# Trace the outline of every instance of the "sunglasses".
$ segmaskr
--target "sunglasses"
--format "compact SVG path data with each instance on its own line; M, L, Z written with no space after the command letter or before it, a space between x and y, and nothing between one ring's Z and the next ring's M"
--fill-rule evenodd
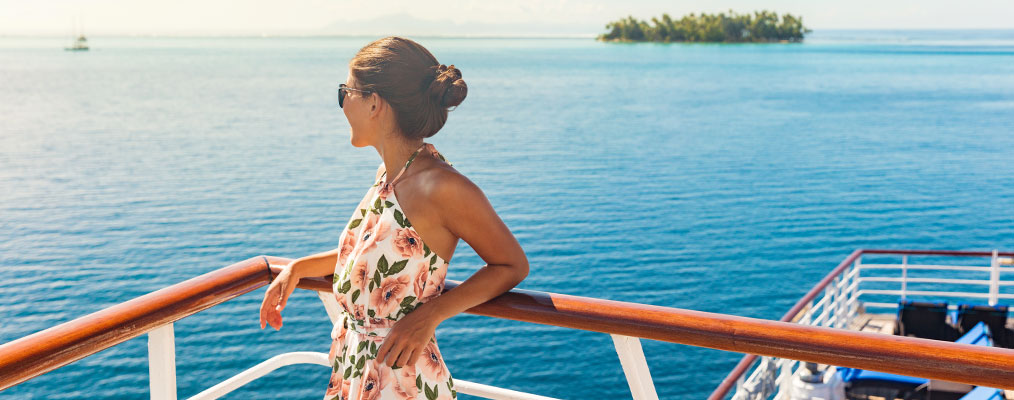
M339 107L343 108L344 99L347 91L356 91L361 92L364 96L372 94L373 92L369 90L363 90L351 88L345 84L341 83L338 90L338 99Z

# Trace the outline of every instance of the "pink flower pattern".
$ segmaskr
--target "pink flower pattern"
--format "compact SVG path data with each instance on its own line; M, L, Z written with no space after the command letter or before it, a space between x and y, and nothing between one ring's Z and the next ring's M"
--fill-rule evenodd
M323 400L452 400L457 398L451 374L441 355L434 335L414 364L393 368L375 360L377 351L384 341L386 332L402 318L421 304L441 294L449 263L438 256L421 239L399 205L393 189L381 178L368 192L347 223L339 239L340 247L332 288L342 314L332 333L332 341L328 357L333 367ZM418 152L427 147L442 160L447 161L428 143L424 143L405 164L403 172Z
M443 267L438 268L431 272L428 278L421 296L420 298L422 302L428 301L432 298L441 294L443 289L447 270L447 263L445 262Z
M372 231L364 231L364 248L360 251L363 253L368 253L373 251L377 248L377 244L386 240L390 233L390 221L382 220L373 226L369 226ZM367 237L366 233L370 233Z
M391 314L396 310L404 299L409 293L410 276L403 274L398 274L400 275L384 278L378 290L371 291L371 297L370 301L375 310L375 314L383 316Z
M422 241L419 237L414 228L408 227L410 228L397 228L393 244L395 249L400 257L405 258L415 258L423 254L423 245Z
M350 255L354 249L355 244L356 240L356 233L348 230L349 234L344 236L343 240L341 240L341 246L339 254L338 265L344 265Z

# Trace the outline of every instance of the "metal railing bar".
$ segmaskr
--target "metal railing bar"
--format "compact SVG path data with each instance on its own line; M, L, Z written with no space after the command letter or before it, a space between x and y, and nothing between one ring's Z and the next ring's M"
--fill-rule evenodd
M989 298L990 294L986 293L960 292L934 291L918 291L908 290L906 293L910 296L914 295L923 296L957 297L982 298ZM880 295L888 295L901 294L900 290L864 289L860 291L861 294Z
M917 278L873 277L864 277L860 279L863 282L902 282L937 283L961 284L978 285L989 285L993 282L989 280L958 279L944 278ZM1014 284L1014 281L1001 281L1007 283Z
M189 400L210 400L219 398L281 367L299 364L311 364L331 367L327 358L328 354L317 352L290 352L274 356L223 381L189 398Z
M937 270L970 271L979 272L987 272L991 271L991 267L987 266L957 266L908 264L909 265L895 264L864 264L862 269L871 269L887 270L894 269L902 269ZM1014 267L999 267L999 271L1010 273L1014 272Z

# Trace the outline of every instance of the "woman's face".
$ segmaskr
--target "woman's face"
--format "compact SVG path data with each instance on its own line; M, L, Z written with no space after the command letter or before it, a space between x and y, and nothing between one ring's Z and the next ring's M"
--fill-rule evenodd
M376 118L371 118L372 109L375 105L371 95L364 96L364 93L353 90L346 91L342 109L350 125L350 141L353 146L360 147L367 146L375 142L375 137L378 131L377 127ZM347 86L354 89L361 89L350 71L346 81Z

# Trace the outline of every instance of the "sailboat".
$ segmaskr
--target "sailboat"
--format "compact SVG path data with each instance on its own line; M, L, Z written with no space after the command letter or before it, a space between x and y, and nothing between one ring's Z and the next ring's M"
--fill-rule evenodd
M85 51L89 50L89 47L87 41L82 29L71 36L76 36L76 39L73 39L73 43L68 47L63 48L68 51Z
M89 50L89 46L88 46L86 37L82 34L83 35L79 35L70 47L63 48L68 51L85 51Z

